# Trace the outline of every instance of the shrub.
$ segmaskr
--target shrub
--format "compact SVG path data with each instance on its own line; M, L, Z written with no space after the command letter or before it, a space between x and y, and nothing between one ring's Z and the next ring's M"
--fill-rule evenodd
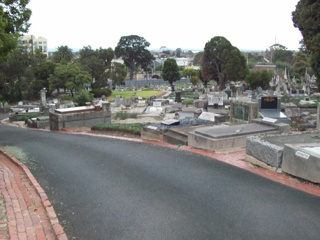
M98 89L97 87L97 89L93 89L91 92L95 98L99 98L104 95L107 97L111 96L112 92L111 89L107 88Z
M141 127L142 125L139 123L131 123L123 124L117 123L119 124L98 124L91 127L91 130L100 131L120 131L140 135Z
M183 100L181 104L186 105L193 105L193 100L187 99L185 100Z
M132 113L121 111L120 111L116 113L115 118L117 119L124 120L130 118L137 118L138 113Z
M86 102L92 102L94 98L92 94L91 94L87 91L86 90L82 90L79 94L74 97L74 103L75 101L78 105L79 106L85 106L86 104Z
M152 79L160 79L160 76L158 75L152 75Z

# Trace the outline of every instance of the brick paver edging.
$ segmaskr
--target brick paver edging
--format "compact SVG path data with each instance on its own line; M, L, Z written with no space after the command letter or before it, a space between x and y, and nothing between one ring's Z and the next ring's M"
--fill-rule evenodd
M1 148L0 147L0 152L4 154L6 156L16 165L22 169L22 170L26 175L35 189L41 200L43 206L50 220L50 222L54 231L54 232L59 240L66 240L68 239L64 231L64 230L60 224L56 214L45 192L36 180L28 168L21 162L13 156L5 151Z

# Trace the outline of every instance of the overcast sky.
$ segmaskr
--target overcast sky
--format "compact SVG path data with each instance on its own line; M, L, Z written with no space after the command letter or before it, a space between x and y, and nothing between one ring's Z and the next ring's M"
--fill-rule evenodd
M137 35L145 38L150 44L150 49L158 49L162 46L172 49L203 50L206 43L215 36L222 36L229 40L231 44L241 50L265 50L275 43L286 46L290 50L298 50L300 41L302 37L298 29L293 27L291 14L299 0L197 0L193 1L167 0L156 1L146 0L123 0L119 1L99 0L82 1L78 0L30 0L28 7L32 10L31 25L28 33L47 38L49 50L66 44L69 48L82 48L89 45L94 49L110 47L114 49L122 36Z

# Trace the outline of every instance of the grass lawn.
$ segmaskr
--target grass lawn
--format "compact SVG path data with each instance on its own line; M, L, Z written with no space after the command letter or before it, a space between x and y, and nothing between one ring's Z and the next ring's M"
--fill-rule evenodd
M138 96L139 96L143 98L148 98L152 96L160 96L164 93L160 91L151 90L147 90L141 91L141 90L139 91L113 91L111 96L109 98L108 96L108 101L114 101L115 97L116 96L118 95L122 97L123 98L130 98L135 92L137 97Z

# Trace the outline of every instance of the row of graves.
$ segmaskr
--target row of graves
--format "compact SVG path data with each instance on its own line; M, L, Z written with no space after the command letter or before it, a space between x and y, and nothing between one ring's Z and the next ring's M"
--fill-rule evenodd
M283 172L290 175L316 183L320 183L320 170L318 166L320 165L320 136L318 130L303 132L292 132L290 127L293 119L295 120L302 115L302 111L294 105L290 106L290 103L284 110L281 110L281 98L273 94L269 94L265 92L254 100L250 94L234 97L230 97L226 92L221 93L213 93L205 94L190 108L182 108L177 119L166 120L160 123L152 124L147 124L142 128L141 133L142 138L163 141L173 144L186 145L197 148L212 151L221 151L233 149L246 149L246 160L254 164L269 168L278 172ZM317 120L313 120L311 125L315 127L320 115L319 109L317 115ZM306 99L304 101L308 102L310 100Z

